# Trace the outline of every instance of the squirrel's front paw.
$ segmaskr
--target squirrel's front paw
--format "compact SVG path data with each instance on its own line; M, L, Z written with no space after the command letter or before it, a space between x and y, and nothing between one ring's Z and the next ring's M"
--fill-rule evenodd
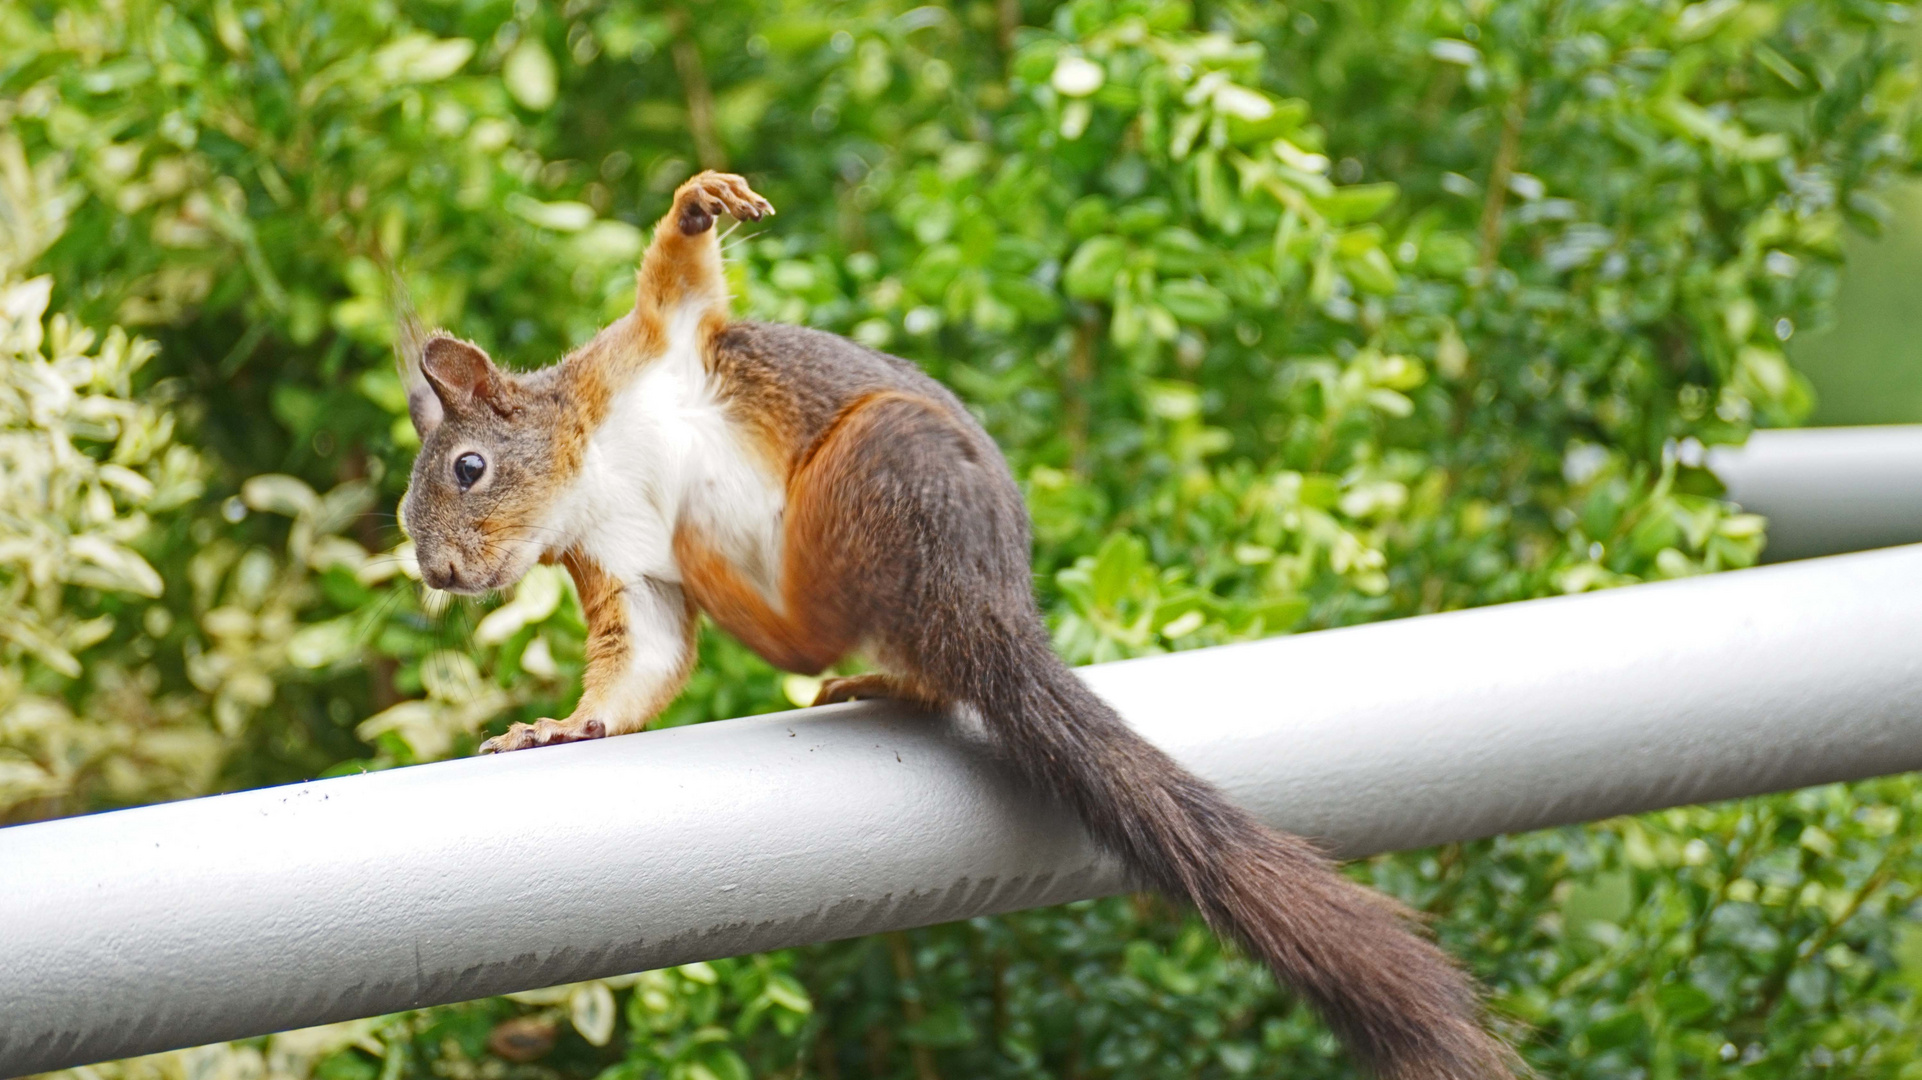
M482 743L478 751L483 754L495 753L570 742L582 741L606 737L606 726L600 719L591 717L578 719L570 717L567 721L544 718L533 724L515 722L504 735L491 738Z
M684 183L676 190L675 203L678 210L678 225L685 235L696 235L712 227L716 218L725 212L740 221L756 221L775 212L770 203L751 189L743 178L738 175L704 171Z

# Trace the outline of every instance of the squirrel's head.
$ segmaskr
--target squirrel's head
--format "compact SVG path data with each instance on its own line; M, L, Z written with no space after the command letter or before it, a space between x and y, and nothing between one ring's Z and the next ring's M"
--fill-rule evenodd
M513 584L531 568L549 544L553 505L564 485L557 473L556 446L563 409L546 372L521 377L497 367L480 347L440 332L424 338L405 314L397 348L409 394L409 412L422 442L401 507L402 525L414 542L423 581L433 587L459 593L479 593Z

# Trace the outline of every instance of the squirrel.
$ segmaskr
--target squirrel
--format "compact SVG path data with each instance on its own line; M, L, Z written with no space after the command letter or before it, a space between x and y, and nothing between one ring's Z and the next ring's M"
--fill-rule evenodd
M1054 654L1031 585L1029 517L1001 451L955 395L911 363L820 330L731 319L716 218L758 221L774 211L741 177L708 171L681 184L641 260L635 308L553 366L519 374L500 369L480 347L444 332L425 334L402 297L397 348L420 446L401 511L425 583L438 589L475 594L512 585L538 561L560 561L573 577L588 627L580 704L568 718L515 724L480 750L509 751L638 731L677 695L692 670L700 611L780 669L814 676L859 649L881 672L826 680L815 704L878 696L973 716L1019 775L1063 804L1143 883L1194 904L1214 930L1236 940L1313 1005L1359 1059L1384 1080L1481 1080L1512 1075L1517 1059L1487 1028L1477 987L1395 902L1349 881L1308 840L1269 829L1135 732Z

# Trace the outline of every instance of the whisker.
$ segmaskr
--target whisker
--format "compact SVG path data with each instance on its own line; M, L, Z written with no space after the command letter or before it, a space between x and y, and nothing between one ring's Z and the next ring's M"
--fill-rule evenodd
M495 524L490 526L480 528L481 535L494 535L502 532L511 531L542 532L559 534L561 530L550 527L527 524Z
M378 555L371 556L362 563L363 568L373 568L384 569L390 566L404 566L403 561L397 556L383 553Z
M443 645L465 643L472 635L476 622L473 616L473 605L477 602L476 598L461 596L458 603L449 606L439 623L437 644Z
M741 245L750 243L767 230L762 229L752 232L735 240L729 241L725 236L721 238L720 249L723 255ZM730 234L734 231L730 230Z
M357 644L370 647L378 637L379 633L387 619L399 605L401 597L399 590L389 590L376 603L371 611L362 631L357 640Z

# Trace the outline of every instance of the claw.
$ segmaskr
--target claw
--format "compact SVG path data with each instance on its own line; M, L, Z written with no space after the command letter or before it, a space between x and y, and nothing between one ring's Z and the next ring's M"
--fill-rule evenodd
M770 203L751 189L743 178L735 174L701 173L687 182L676 195L681 209L679 224L684 233L691 235L706 231L718 216L725 213L741 221L758 221L775 213Z
M824 681L813 703L814 707L862 699L896 697L902 696L892 680L880 673L831 678Z
M485 740L479 748L478 753L490 754L606 737L606 726L599 718L590 717L582 720L571 719L564 721L544 718L532 725L519 722L513 723L505 734Z

